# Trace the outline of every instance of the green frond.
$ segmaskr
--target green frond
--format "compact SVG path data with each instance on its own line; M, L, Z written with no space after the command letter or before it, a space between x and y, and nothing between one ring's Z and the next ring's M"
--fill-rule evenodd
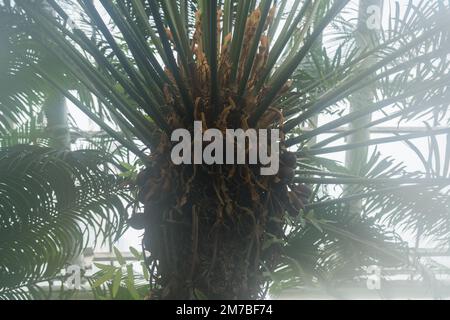
M60 152L47 148L20 145L0 150L0 297L11 289L20 288L28 284L55 276L71 259L79 254L89 241L97 242L103 239L116 239L124 232L127 215L124 204L128 199L119 181L108 168L108 160L105 156L94 151L81 150L72 152Z

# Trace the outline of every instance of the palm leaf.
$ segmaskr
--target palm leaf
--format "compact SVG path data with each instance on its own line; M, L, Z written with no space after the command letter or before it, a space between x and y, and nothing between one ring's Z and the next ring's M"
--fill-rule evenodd
M95 242L112 238L116 239L124 232L127 215L123 202L127 199L120 186L120 182L105 166L108 162L104 156L93 151L58 152L48 148L21 145L0 150L0 222L1 254L0 297L6 297L12 289L20 291L22 287L53 277L58 274L68 261L79 254L89 241Z

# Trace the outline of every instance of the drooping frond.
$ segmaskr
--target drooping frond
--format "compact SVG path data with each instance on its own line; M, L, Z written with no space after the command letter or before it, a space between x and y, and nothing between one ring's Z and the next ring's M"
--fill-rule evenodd
M17 293L17 297L33 292L22 287L56 276L71 258L77 256L88 243L117 238L121 235L125 228L127 215L124 203L127 199L119 180L108 169L108 159L97 152L91 151L59 152L46 148L21 145L0 150L0 298L7 298Z

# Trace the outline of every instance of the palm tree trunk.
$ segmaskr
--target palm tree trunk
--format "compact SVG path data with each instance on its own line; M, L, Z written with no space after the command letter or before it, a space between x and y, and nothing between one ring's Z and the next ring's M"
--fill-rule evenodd
M47 122L47 127L46 129L50 137L49 142L51 147L58 150L70 150L70 133L68 123L68 111L65 98L61 93L57 92L51 92L48 96L44 105L44 110Z
M57 150L64 151L71 151L71 139L68 121L68 109L65 97L59 92L54 91L49 93L43 107L47 123L46 129L49 136L49 146ZM82 267L84 258L83 253L73 257L68 263Z
M373 20L373 14L378 14L371 9L378 8L380 13L382 8L383 0L360 0L359 5L358 26L355 32L355 38L356 46L361 52L372 49L378 44L378 32L377 27ZM350 107L350 112L354 112L365 108L370 105L373 101L375 94L376 86L366 86L349 97ZM368 147L364 147L346 152L346 165L354 174L360 174L361 168L366 164L368 155ZM349 136L347 140L348 144L366 141L370 139L370 133L368 129L362 129ZM355 121L350 124L350 129L358 127L371 122L372 115L368 113L369 114ZM376 62L375 58L365 60L360 67L361 72L362 72Z

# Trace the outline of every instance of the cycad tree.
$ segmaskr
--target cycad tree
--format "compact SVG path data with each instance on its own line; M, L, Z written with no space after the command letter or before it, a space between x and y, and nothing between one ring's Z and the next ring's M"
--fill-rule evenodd
M40 77L87 115L112 137L139 157L145 167L136 180L136 198L142 205L130 219L131 226L144 230L143 246L151 276L151 298L258 298L264 296L266 286L276 275L301 270L302 261L306 261L307 269L324 275L342 262L342 256L331 254L331 243L341 236L351 244L339 242L342 250L363 260L386 256L397 259L401 256L383 249L389 237L378 229L376 214L381 211L409 213L413 208L401 197L407 191L422 195L438 193L448 182L445 176L424 177L420 173L408 174L402 168L375 155L356 175L321 157L326 154L365 147L376 144L448 133L448 129L431 129L424 132L332 146L327 146L347 135L392 119L406 119L447 109L449 78L448 1L423 1L417 6L410 4L404 14L394 11L388 31L382 32L380 44L368 50L356 49L349 33L345 15L349 1L294 0L273 1L231 0L168 1L148 0L109 1L105 0L45 1L54 13L44 10L41 1L15 0L17 6L29 24L25 31L65 64L69 75L77 80L84 92L74 92L61 85L57 77L31 55L23 55L23 60ZM174 129L184 128L192 132L194 121L201 121L203 129L281 129L281 166L277 175L261 177L258 165L174 165L171 159L171 135ZM349 96L376 83L380 84L376 101L308 131L303 130L303 125L321 113L342 111ZM336 43L333 52L321 51L324 64L315 78L303 69L316 43L325 34L334 34ZM378 110L384 111L383 117L316 143L307 144L314 137L350 123ZM353 192L332 198L322 191L327 184L350 184ZM348 202L364 199L364 209L373 215L363 217L349 209ZM86 104L86 91L98 98L98 105ZM98 115L99 105L118 126ZM309 258L308 250L322 253L317 260ZM361 248L370 248L370 258ZM304 222L311 223L315 229L305 227ZM304 242L311 245L302 252Z

